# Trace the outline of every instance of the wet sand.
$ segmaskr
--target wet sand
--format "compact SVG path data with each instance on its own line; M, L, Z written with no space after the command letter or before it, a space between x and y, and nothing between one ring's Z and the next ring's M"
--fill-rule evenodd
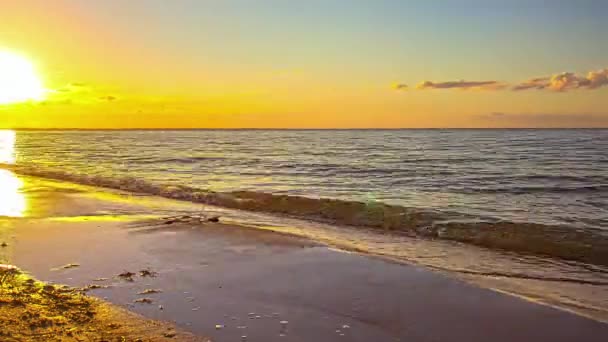
M408 340L423 341L605 341L608 337L608 325L563 311L471 285L421 267L394 263L362 255L335 250L306 239L229 224L207 222L200 224L173 222L157 217L178 209L182 204L151 199L145 203L100 193L91 194L92 189L57 191L56 186L39 187L29 193L30 206L43 209L30 211L29 217L0 219L0 239L7 240L9 245L0 251L0 258L7 259L40 279L80 287L95 284L108 288L92 289L89 293L153 319L172 322L184 329L217 341L240 341L244 335L247 341L404 341ZM135 273L131 281L116 276L126 271ZM151 270L155 276L140 276L141 270ZM77 267L61 268L68 263L79 263ZM147 290L161 290L157 293L137 294ZM134 302L142 298L149 298L151 303Z

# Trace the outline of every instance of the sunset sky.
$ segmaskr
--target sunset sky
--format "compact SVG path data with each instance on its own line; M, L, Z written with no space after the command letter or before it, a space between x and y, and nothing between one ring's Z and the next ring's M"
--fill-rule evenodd
M0 2L0 50L20 55L33 63L45 89L44 98L0 104L0 128L249 128L374 128L469 127L608 127L608 0L551 1L484 1L326 0L288 1L204 0L56 1L4 0Z

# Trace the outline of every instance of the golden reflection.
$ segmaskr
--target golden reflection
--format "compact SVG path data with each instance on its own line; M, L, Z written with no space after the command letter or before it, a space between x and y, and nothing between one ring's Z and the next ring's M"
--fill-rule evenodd
M15 147L16 135L15 131L9 130L0 130L0 164L15 164ZM2 189L0 186L0 191Z
M21 190L23 186L23 181L10 171L0 169L0 217L4 216L13 217L23 217L27 208L26 198L25 197Z

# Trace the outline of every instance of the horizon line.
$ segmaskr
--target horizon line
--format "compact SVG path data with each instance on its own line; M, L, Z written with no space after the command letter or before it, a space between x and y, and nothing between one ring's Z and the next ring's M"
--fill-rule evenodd
M388 128L375 127L369 128L168 128L144 128L138 127L116 128L101 128L53 127L35 128L29 127L0 128L0 130L29 131L206 131L222 131L249 130L302 131L334 131L338 130L345 131L387 130L578 130L601 130L608 129L608 125L604 127L418 127L414 128L410 127Z

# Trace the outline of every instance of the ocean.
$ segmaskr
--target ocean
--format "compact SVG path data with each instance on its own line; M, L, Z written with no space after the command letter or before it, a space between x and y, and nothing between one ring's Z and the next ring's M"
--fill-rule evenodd
M246 191L367 202L380 202L433 213L439 218L443 216L474 221L503 221L566 226L579 229L608 229L608 130L525 130L198 130L176 131L20 131L15 134L14 153L9 162L18 166L75 175L97 176L108 179L133 179L167 188L172 186L221 192Z
M608 130L595 129L565 130L244 130L0 131L0 168L17 173L207 204L240 212L235 216L228 211L221 214L256 223L261 228L301 235L341 248L424 265L434 269L458 274L469 281L565 307L608 320Z

